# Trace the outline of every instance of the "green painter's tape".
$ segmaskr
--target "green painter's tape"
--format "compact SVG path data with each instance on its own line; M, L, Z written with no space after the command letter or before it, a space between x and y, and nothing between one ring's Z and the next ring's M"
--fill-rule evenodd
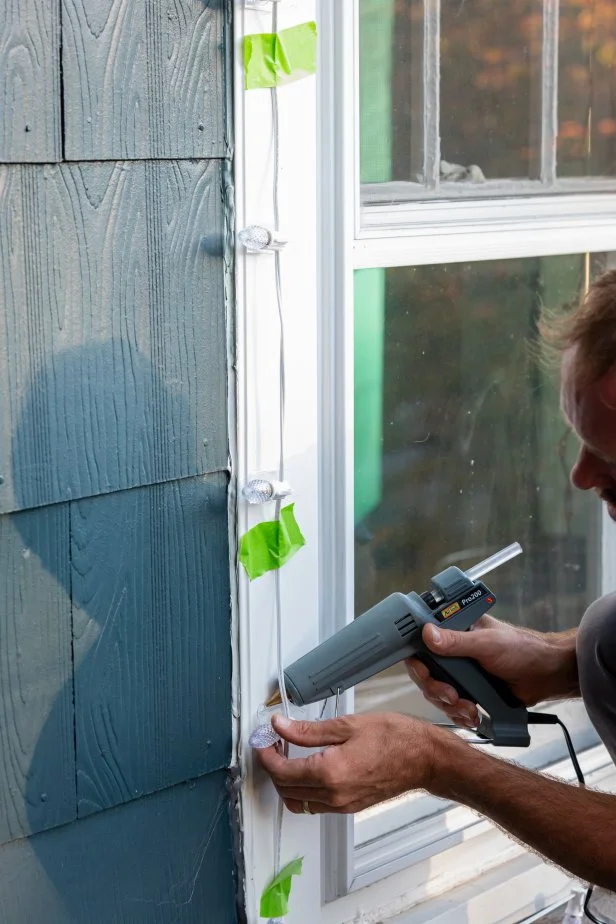
M295 518L293 503L281 509L279 520L262 522L243 535L240 542L239 557L251 580L282 566L306 543Z
M263 891L260 904L260 917L279 918L285 916L289 910L288 900L291 889L291 876L300 875L302 871L303 858L299 858L286 865Z
M317 31L315 22L308 22L274 33L266 33L246 35L244 41L245 77L245 89L271 88L295 81L315 73L317 60Z

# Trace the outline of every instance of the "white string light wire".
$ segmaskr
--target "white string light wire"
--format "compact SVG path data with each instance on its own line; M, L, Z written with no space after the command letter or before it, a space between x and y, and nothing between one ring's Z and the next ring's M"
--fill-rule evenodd
M274 254L276 297L279 322L279 452L278 481L285 482L284 428L285 422L285 349L283 300L281 274L281 253L277 249ZM280 569L276 569L274 573L275 587L275 606L277 645L277 674L283 709L285 716L290 718L290 707L284 681L283 650L283 626L281 596ZM273 201L274 221L274 229L280 229L280 218L279 190L280 184L280 146L278 92L275 86L270 89L274 151ZM281 862L284 807L283 799L279 796L274 834L274 850L276 873L281 871ZM278 28L278 14L277 3L272 5L272 33L276 35ZM275 518L280 523L281 499L277 499L275 507Z

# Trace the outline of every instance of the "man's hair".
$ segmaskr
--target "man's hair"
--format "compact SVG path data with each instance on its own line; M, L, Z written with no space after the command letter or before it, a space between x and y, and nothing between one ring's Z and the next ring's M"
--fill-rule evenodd
M556 314L545 311L540 322L540 333L545 344L559 355L571 348L575 348L573 373L578 386L585 386L598 382L616 363L616 270L612 269L604 273L592 283L580 304L573 312L566 314Z

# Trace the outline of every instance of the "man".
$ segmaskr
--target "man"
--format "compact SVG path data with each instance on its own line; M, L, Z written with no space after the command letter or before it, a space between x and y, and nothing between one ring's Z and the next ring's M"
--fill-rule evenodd
M451 732L399 714L383 713L339 718L318 723L274 719L275 728L284 739L298 746L326 748L305 758L287 760L275 747L256 753L291 812L355 812L410 790L422 789L440 797L462 803L488 817L537 852L579 878L616 891L616 796L569 785L511 764L465 743ZM485 615L472 633L458 633L426 626L424 641L435 654L473 657L488 671L506 682L528 707L545 700L582 696L591 720L616 762L616 594L611 594L590 605L577 630L559 634L545 634L504 624ZM616 271L609 271L593 284L578 311L546 331L552 342L562 352L561 389L563 413L580 439L581 448L570 477L575 487L594 490L606 504L610 517L616 521ZM477 722L477 706L461 700L454 689L431 678L423 663L409 662L409 672L428 700L441 708L460 725L473 728Z

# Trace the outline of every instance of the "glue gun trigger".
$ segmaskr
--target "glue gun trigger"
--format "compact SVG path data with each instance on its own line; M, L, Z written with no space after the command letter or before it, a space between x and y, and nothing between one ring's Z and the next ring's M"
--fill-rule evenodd
M416 652L414 657L426 666L430 673L431 678L454 688L461 698L476 704L476 699L452 676L426 652Z

